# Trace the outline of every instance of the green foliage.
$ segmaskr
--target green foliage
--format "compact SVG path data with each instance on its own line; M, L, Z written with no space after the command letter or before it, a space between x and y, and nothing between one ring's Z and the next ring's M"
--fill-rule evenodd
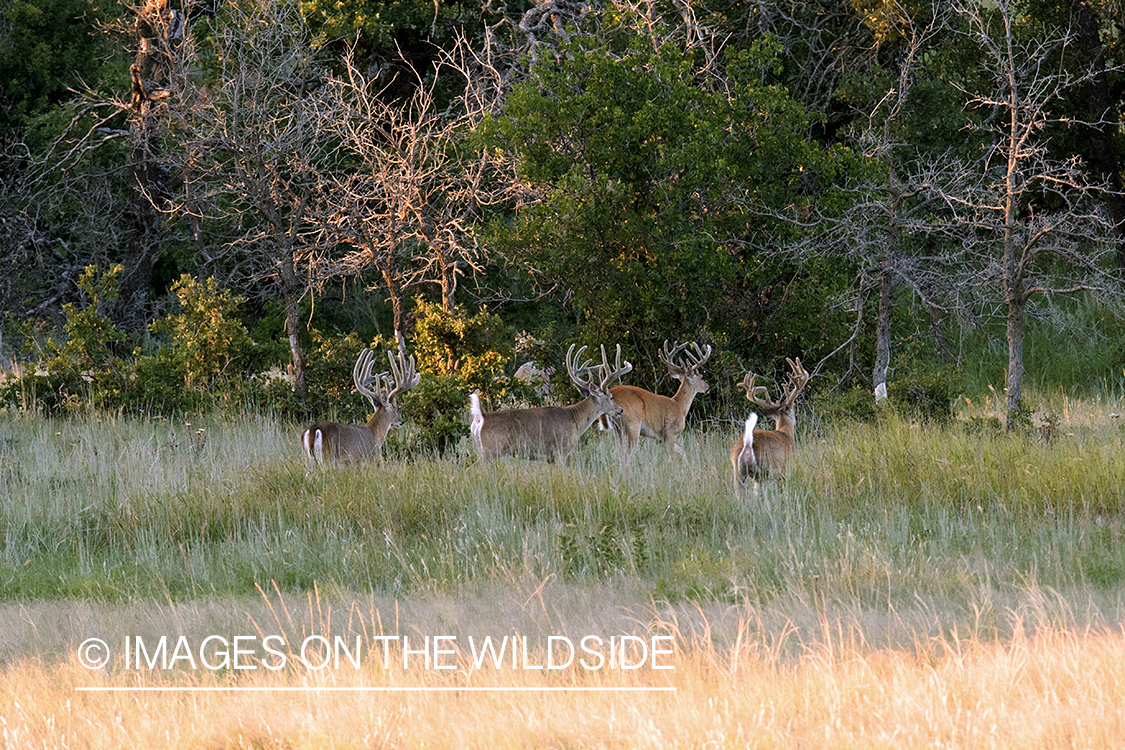
M370 403L354 391L353 369L358 356L365 346L356 333L331 337L314 328L311 332L312 346L305 351L305 364L309 392L303 401L293 390L288 374L276 369L258 381L261 392L259 397L268 408L286 418L301 421L312 419L327 419L344 422L365 423L370 416ZM378 352L393 348L393 343L377 336L370 346ZM386 361L381 353L376 361Z
M403 416L419 428L416 447L443 453L456 445L461 438L470 434L465 419L469 390L461 377L454 375L434 375L421 378L420 384L400 397Z
M482 26L480 6L447 0L396 0L390 3L383 0L300 0L301 13L321 39L334 42L341 41L354 45L360 68L373 67L382 59L404 56L424 71L426 66L424 61L433 57L437 46L447 46L462 32L471 38Z
M924 420L948 423L954 415L954 408L963 386L959 371L952 367L931 365L906 374L897 374L895 378L888 383L888 399L893 406L905 414Z
M497 375L501 374L512 358L511 334L498 315L491 313L485 308L472 315L459 307L450 313L437 304L418 299L415 304L415 331L413 339L413 350L421 372L444 376L457 375L468 388L489 388Z
M877 408L873 394L870 390L857 386L853 386L837 391L826 391L815 394L811 400L811 409L821 422L833 425L855 422L870 422L878 419L882 410Z
M646 39L617 44L585 36L564 45L561 54L535 67L532 79L514 88L501 117L486 130L497 145L516 153L523 177L540 188L542 200L518 213L511 225L497 225L494 239L510 256L546 272L574 296L586 339L618 341L642 349L674 332L694 336L705 330L743 351L772 333L763 321L772 315L780 337L803 328L818 330L787 293L794 271L748 249L758 242L773 244L785 228L762 217L805 199L809 189L832 169L829 155L805 138L811 118L783 87L761 83L778 63L779 48L766 39L729 54L721 61L730 88L708 87L697 53L666 45L655 50ZM819 280L808 279L803 299L823 302Z
M0 94L0 131L24 125L32 117L73 96L72 90L86 84L96 88L105 79L126 75L127 65L122 59L111 57L111 38L98 30L99 24L110 22L121 11L116 4L92 4L83 0L13 0L5 4L0 17L0 81L5 81Z
M184 273L171 287L180 303L181 311L156 322L152 326L153 331L170 337L175 358L181 363L184 376L184 387L188 390L210 394L229 386L243 374L242 364L250 353L253 343L238 316L239 306L246 300L227 289L219 290L213 277L201 282Z
M464 419L470 393L478 389L493 405L539 403L542 399L535 389L505 373L513 361L512 333L498 315L482 309L472 315L459 307L450 313L437 304L418 299L415 304L414 334L411 345L423 378L419 386L402 396L403 415L421 427L419 441L422 447L441 450L449 448L468 432Z
M132 381L128 388L125 401L131 412L167 415L180 415L201 411L208 403L203 391L185 388L187 377L186 362L172 347L162 346L153 354L144 354L138 350Z
M49 357L47 365L51 372L74 374L84 371L92 371L113 367L116 363L114 348L125 340L125 336L100 309L116 301L118 294L118 279L123 267L117 264L102 275L95 266L88 266L78 281L78 285L88 301L84 309L70 303L62 305L67 320L63 329L67 339L60 345L52 341L48 347Z
M117 299L118 279L122 267L118 265L101 274L95 266L87 266L77 284L88 302L83 308L71 302L63 305L66 320L64 327L65 340L61 343L50 337L44 348L43 374L33 368L14 378L7 379L0 391L0 404L25 408L42 408L48 411L76 411L93 407L114 408L121 403L130 373L130 364L116 354L126 337L101 310Z

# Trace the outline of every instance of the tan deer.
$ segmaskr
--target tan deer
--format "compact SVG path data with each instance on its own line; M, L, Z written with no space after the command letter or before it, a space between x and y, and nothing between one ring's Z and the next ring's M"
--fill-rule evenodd
M762 416L775 418L775 430L755 430L759 416L753 412L745 422L743 434L733 446L730 453L735 485L740 487L748 477L756 482L767 477L783 478L796 453L795 430L795 401L807 383L810 376L798 359L787 359L790 370L787 384L782 386L781 397L778 401L769 400L766 386L755 386L756 375L748 372L740 385L746 392L748 400L761 409Z
M365 425L342 424L325 421L315 423L302 433L302 449L306 459L317 462L368 459L377 454L383 444L390 429L402 423L400 412L395 400L399 394L418 385L421 376L417 373L413 354L407 361L401 351L396 355L388 352L390 371L372 375L375 354L369 349L363 349L353 368L353 380L357 391L368 399L375 411Z
M680 381L679 389L671 398L653 393L639 387L624 385L609 389L615 401L621 408L623 414L612 420L615 431L629 454L635 450L641 436L657 439L664 443L669 450L683 456L683 448L677 442L686 425L686 417L696 395L708 393L709 386L700 374L701 367L710 358L711 346L705 345L702 349L694 342L677 343L672 349L665 340L660 358L672 377ZM677 362L676 357L682 353L684 357Z
M586 347L576 350L572 344L565 357L568 375L586 397L575 405L560 407L544 407L481 412L479 393L472 393L470 403L472 418L470 429L479 456L486 460L506 455L545 459L560 463L573 451L581 435L603 414L619 415L622 409L614 403L608 385L633 369L629 361L622 364L620 345L617 346L615 364L610 365L603 345L601 350L602 364L593 366L592 361L582 361Z

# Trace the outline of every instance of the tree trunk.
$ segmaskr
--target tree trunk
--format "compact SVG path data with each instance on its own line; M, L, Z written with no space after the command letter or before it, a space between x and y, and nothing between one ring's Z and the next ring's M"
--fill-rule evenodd
M1023 348L1026 301L1021 294L1009 296L1007 320L1007 338L1009 359L1007 375L1007 413L1009 426L1013 425L1013 420L1021 412L1022 382L1024 373Z
M169 0L148 0L138 9L135 24L139 47L131 69L131 100L129 122L129 185L127 239L118 299L113 316L121 327L131 330L142 330L147 322L147 307L150 295L153 266L161 246L161 214L155 204L167 198L167 188L159 161L160 125L159 103L165 98L172 52L182 39L184 24L183 14L169 6Z
M405 318L405 295L399 280L389 269L383 268L381 270L392 306L394 336L400 352L405 353L405 340L404 336Z
M292 258L288 258L282 263L281 276L281 283L283 300L285 308L285 329L289 339L292 359L293 377L293 390L304 400L307 395L307 387L303 349L299 339L300 323L300 295Z
M456 281L455 264L443 265L442 274L442 298L443 310L448 313L453 313L455 309L455 301Z
M893 312L894 308L894 293L895 285L893 275L890 271L884 269L880 271L878 309L876 324L876 355L873 373L873 384L876 403L880 403L887 398L887 389L886 380L891 357Z
M1092 123L1090 137L1089 161L1093 170L1109 188L1102 195L1117 237L1116 258L1119 267L1125 268L1125 200L1113 135L1119 116L1113 106L1105 66L1104 54L1099 34L1096 12L1087 0L1069 0L1082 45L1085 66L1093 75L1088 91L1089 118Z
M448 256L444 250L438 252L438 259L440 264L442 300L442 309L448 313L453 313L455 309L455 295L457 283L456 272L456 259Z

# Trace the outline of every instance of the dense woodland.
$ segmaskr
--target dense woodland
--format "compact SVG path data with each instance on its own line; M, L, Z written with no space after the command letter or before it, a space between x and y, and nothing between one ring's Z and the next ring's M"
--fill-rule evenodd
M1108 0L1035 0L1024 2L625 0L525 3L244 0L215 4L167 0L102 5L81 0L8 0L0 22L0 292L4 406L58 412L93 408L178 412L206 407L273 409L286 416L360 418L366 403L350 395L352 363L363 346L404 347L417 356L423 380L403 405L435 441L460 432L468 392L479 387L492 405L542 398L511 375L525 360L556 369L559 401L574 398L560 362L569 344L620 344L635 366L629 382L670 393L658 356L665 339L711 345L711 394L696 406L696 417L726 416L747 368L781 379L785 357L800 356L813 375L808 392L862 416L875 407L875 394L924 413L944 416L966 388L1005 387L1008 416L1026 415L1025 380L1069 387L1122 374L1125 210L1120 168L1125 6Z

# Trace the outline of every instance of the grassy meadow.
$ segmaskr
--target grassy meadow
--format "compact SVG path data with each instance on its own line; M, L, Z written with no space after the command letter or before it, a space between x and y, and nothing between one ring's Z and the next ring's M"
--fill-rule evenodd
M261 417L175 421L99 416L55 420L0 414L0 528L0 747L1109 747L1125 745L1125 513L1125 404L1119 394L1079 399L1044 394L1044 407L1024 430L996 430L997 399L968 402L949 425L920 424L892 415L871 424L825 425L813 413L800 416L800 463L787 482L734 492L727 452L739 425L718 423L685 435L686 461L670 460L652 443L621 464L608 437L591 432L564 467L514 460L483 466L468 455L418 456L309 472L298 456L297 427ZM543 663L548 636L587 636L665 637L674 647L670 669L527 669L474 665L467 637L526 637L532 666ZM289 659L283 669L129 668L120 653L126 638L184 637L192 647L211 636L283 637ZM361 641L368 654L378 654L384 636L457 636L448 671L372 659L331 669L298 668L297 645L313 634ZM116 655L105 669L87 670L79 662L79 644L91 636L105 640ZM158 692L89 692L90 687L177 688Z

